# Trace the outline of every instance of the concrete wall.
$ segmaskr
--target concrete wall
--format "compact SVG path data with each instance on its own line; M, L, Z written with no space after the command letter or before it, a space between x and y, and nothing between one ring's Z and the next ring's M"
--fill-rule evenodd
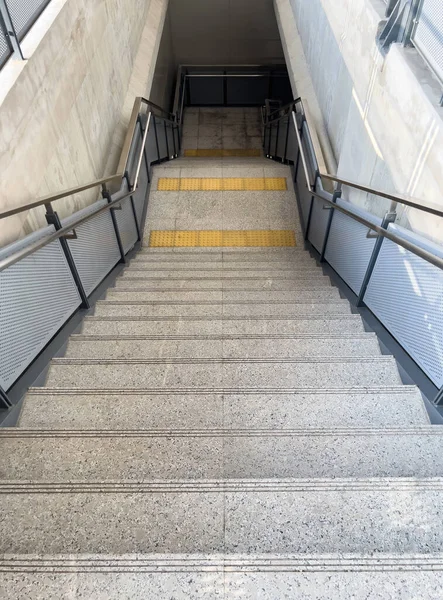
M274 0L277 18L295 95L305 96L312 110L330 171L337 171L343 177L387 191L394 191L443 206L443 109L437 105L441 95L441 87L415 49L393 45L385 58L376 46L376 37L385 4L376 0ZM427 216L415 210L399 208L400 223L441 242L443 232L443 220ZM389 206L389 202L359 193L352 193L350 200L381 216Z
M170 0L171 27L174 51L177 61L182 64L266 64L281 63L283 59L283 52L273 7L272 0Z
M165 21L156 64L152 86L150 99L157 104L167 110L172 110L173 96L175 85L178 66L173 49L170 13L167 13Z
M23 46L26 62L10 61L0 73L0 210L21 205L45 195L96 179L115 169L135 95L149 95L168 0L53 0L25 39ZM0 222L0 244L7 243L45 223L42 209ZM95 192L58 202L55 207L61 215L70 214L96 197Z

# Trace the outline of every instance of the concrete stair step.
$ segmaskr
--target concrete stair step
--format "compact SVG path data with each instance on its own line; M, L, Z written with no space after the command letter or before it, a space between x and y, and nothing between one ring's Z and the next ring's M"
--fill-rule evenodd
M253 261L260 260L292 260L292 257L306 256L310 257L309 253L301 247L254 248L229 248L219 247L157 248L143 247L137 254L136 260L142 260L142 257L147 256L157 257L158 260L162 260L162 256L167 257L167 260L186 260L193 256L203 257L207 260L224 260L228 261L233 260Z
M403 429L354 429L350 428L261 430L244 429L236 430L216 429L112 431L65 431L61 432L17 429L0 429L0 478L5 481L67 482L128 481L138 482L159 479L257 479L310 478L413 477L426 478L443 477L443 428L429 426L425 428Z
M198 302L206 301L231 303L236 302L307 302L328 302L340 299L338 288L331 286L326 286L321 289L304 289L288 291L262 290L218 290L214 291L206 290L185 290L175 289L175 291L158 290L151 291L125 290L121 288L110 288L106 294L106 300L155 302L153 301Z
M58 358L53 360L49 369L46 382L49 387L106 390L131 389L142 389L189 388L203 391L209 388L215 390L229 387L239 391L243 388L251 388L282 389L291 387L310 388L321 388L362 387L374 385L400 385L401 380L393 357L347 358L311 358L304 359L199 359L128 359L122 360L78 359Z
M205 260L203 257L200 261L188 259L180 261L176 260L156 259L152 259L150 255L144 255L140 257L138 255L131 260L130 264L127 268L128 271L137 270L142 270L147 272L168 271L174 271L178 272L187 271L199 271L228 272L242 270L246 271L269 270L279 273L293 272L296 273L309 272L317 270L321 271L314 259L307 255L305 260L301 260L301 256L293 260L241 261Z
M203 279L194 278L186 279L154 279L119 277L115 283L115 289L119 289L129 291L135 290L136 291L183 291L209 290L213 291L224 290L239 290L243 291L254 290L273 291L288 290L292 291L321 290L327 289L331 287L331 283L328 277L318 277L304 279L282 278L264 278L260 279L256 278L248 279L250 278L225 279L221 278Z
M244 303L235 304L211 303L192 303L130 302L124 303L116 301L100 301L95 304L94 316L161 317L194 316L219 317L223 316L227 317L278 316L284 316L290 318L333 315L350 314L351 310L349 303L345 299L327 303L307 303L303 304L295 303L267 303L256 304Z
M213 554L198 555L160 554L140 554L136 556L75 554L69 555L10 555L0 560L0 584L5 600L16 600L23 597L24 588L28 598L44 598L48 600L59 600L63 589L63 598L105 598L109 600L160 598L171 598L171 590L177 590L177 598L211 600L215 598L274 599L287 600L296 596L305 600L342 600L347 597L356 600L368 600L369 596L386 600L407 599L434 600L439 597L443 584L443 556L439 554L383 555L370 556L366 554L338 555L272 554L263 555Z
M124 430L179 428L233 428L270 429L316 427L411 427L428 425L429 421L420 392L413 386L393 386L387 387L374 386L365 388L319 389L266 390L248 389L238 392L232 390L199 392L194 390L138 391L114 391L43 388L32 388L26 396L19 422L19 427L50 429L111 429L120 428Z
M347 337L337 336L276 336L235 337L217 336L174 336L162 337L148 336L135 338L131 336L92 336L76 335L71 337L65 354L65 358L75 358L126 359L171 357L196 358L267 358L328 357L357 357L380 356L380 347L375 334L365 333Z
M138 279L146 281L181 280L189 280L193 281L206 280L217 280L221 279L231 281L238 279L247 280L260 280L265 279L278 280L307 281L320 279L326 279L321 269L317 268L313 268L296 271L287 269L286 270L260 269L248 269L238 270L228 269L209 270L199 269L183 270L185 269L153 270L137 269L133 267L126 268L119 279Z
M443 511L443 482L442 478L424 479L397 479L360 478L354 479L175 480L140 482L122 481L77 483L23 482L1 481L2 515L0 522L0 554L61 554L84 553L100 554L187 553L231 553L260 554L264 553L313 554L431 554L443 552L443 535L440 518Z
M141 317L137 318L129 317L88 317L84 318L82 333L89 335L125 335L129 336L146 335L171 335L175 334L190 335L289 334L333 334L344 335L352 333L364 333L363 323L359 315L348 314L335 316L290 319L283 317L251 317L247 318L199 317Z

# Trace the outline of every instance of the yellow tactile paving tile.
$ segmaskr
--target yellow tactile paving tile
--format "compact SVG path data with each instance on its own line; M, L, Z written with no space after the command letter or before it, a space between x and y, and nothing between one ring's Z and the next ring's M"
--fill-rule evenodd
M287 190L287 182L286 178L159 178L157 190L160 191L255 191L283 191Z
M152 247L296 247L296 242L295 233L291 230L212 230L190 231L177 231L151 231L149 246Z
M184 157L210 157L258 157L262 156L262 149L188 149L184 151Z

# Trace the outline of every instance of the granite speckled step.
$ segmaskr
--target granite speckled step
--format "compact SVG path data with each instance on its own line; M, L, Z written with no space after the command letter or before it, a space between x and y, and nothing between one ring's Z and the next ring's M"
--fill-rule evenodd
M115 283L115 289L134 290L134 291L167 290L173 291L186 290L192 291L197 290L265 290L272 291L289 290L295 293L299 290L307 291L327 289L332 286L328 277L309 278L303 279L295 278L242 278L244 277L223 279L224 278L196 278L180 279L182 278L170 279L166 278L160 279L132 278L128 277L119 277Z
M0 482L2 498L2 518L0 522L0 554L23 554L118 553L122 555L138 553L241 553L254 554L269 553L340 554L344 553L387 554L434 554L443 552L443 535L441 524L443 509L443 479L340 478L335 479L189 480L158 480L146 482L125 481L84 483L14 482Z
M266 335L252 337L230 336L190 336L186 338L179 336L158 337L122 336L77 335L71 337L65 354L65 358L107 358L111 359L177 357L226 358L287 358L316 356L325 357L355 357L380 356L380 348L375 334L365 333L352 336L295 336L291 337Z
M301 303L306 302L326 302L340 300L339 290L332 286L325 286L321 289L314 289L308 290L304 289L288 291L262 290L249 290L245 291L235 290L185 290L177 288L168 291L164 290L139 291L135 289L110 288L106 294L106 300L133 301L157 301L194 302L209 301L218 302L223 301L227 303L238 302L292 302L297 301Z
M82 334L93 335L171 335L175 334L186 335L236 335L243 334L247 335L266 334L326 334L345 335L365 332L363 323L359 315L348 314L324 317L302 317L295 319L290 319L282 317L251 317L246 319L242 317L235 318L213 317L164 317L137 317L88 317L83 320Z
M20 597L53 600L80 598L102 598L104 589L108 600L145 600L149 598L174 598L198 600L241 598L245 600L257 600L260 590L260 600L294 599L294 589L303 600L368 600L368 590L372 599L393 600L404 599L437 600L443 586L443 556L439 554L420 554L371 556L359 553L334 555L278 554L263 555L251 554L184 554L137 554L132 556L75 554L69 555L11 555L0 560L0 583L4 600L16 600Z
M230 429L207 429L115 431L65 431L10 429L0 429L0 479L14 481L65 482L74 481L88 482L125 480L140 481L155 479L255 479L306 478L415 477L424 478L443 477L443 429L429 426L425 428L405 429L285 429L277 430Z
M344 386L357 388L374 385L399 385L401 380L393 357L347 358L319 358L313 357L305 359L194 359L134 359L114 360L57 358L52 360L48 373L46 383L49 387L88 389L96 389L181 388L208 389L233 388L239 390L252 387L263 388L286 388L290 387L313 388L334 388L339 389Z
M151 302L135 301L121 302L115 300L97 302L94 309L94 316L135 317L150 317L205 316L212 317L223 316L242 317L259 316L263 317L272 316L284 316L290 318L297 318L301 316L318 316L346 314L350 314L351 310L348 302L344 300L338 300L325 303L266 303L242 303L232 304L204 302L197 303Z
M131 391L79 390L75 388L31 388L26 397L18 425L23 428L62 429L114 429L118 427L127 430L139 429L192 428L234 428L269 429L313 427L409 427L430 425L421 395L414 386L379 387L306 390L261 390L247 389L240 393L230 390L221 392L170 389L156 392L147 390Z

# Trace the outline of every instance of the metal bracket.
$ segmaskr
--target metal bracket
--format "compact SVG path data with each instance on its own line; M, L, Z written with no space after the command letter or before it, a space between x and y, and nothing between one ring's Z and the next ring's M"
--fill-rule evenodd
M322 210L333 210L333 207L330 205L323 205L322 208Z
M70 240L77 240L78 238L77 233L75 229L74 229L71 231L73 232L62 236L61 239Z
M433 402L433 404L437 406L441 406L443 403L443 386L439 391L437 395L434 399Z
M116 205L111 208L111 211L121 211L122 209L122 205L120 204L121 205Z
M0 385L0 408L4 408L9 409L12 405L12 404L3 388Z

